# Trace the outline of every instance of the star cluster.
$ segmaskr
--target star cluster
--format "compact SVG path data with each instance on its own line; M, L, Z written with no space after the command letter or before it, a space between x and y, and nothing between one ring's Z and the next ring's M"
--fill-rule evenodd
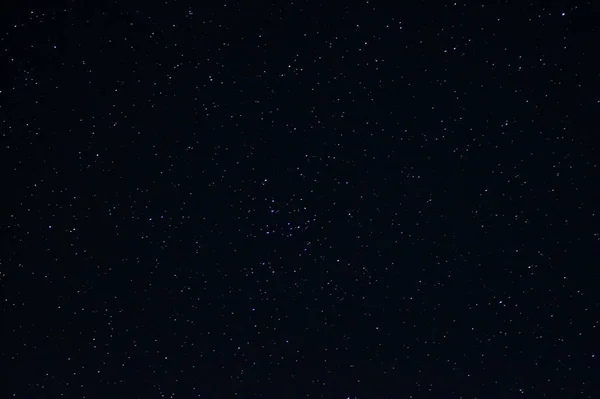
M17 398L414 398L599 397L600 275L599 171L596 132L600 103L596 42L598 7L591 2L411 2L394 5L367 1L345 4L296 1L283 3L241 2L190 5L173 1L155 2L87 3L58 1L36 6L16 5L0 15L0 159L3 175L1 278L3 343L1 351L6 397Z

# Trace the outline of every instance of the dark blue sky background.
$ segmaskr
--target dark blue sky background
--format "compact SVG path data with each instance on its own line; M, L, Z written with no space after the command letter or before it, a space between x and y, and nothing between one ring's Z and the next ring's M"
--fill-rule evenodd
M600 240L597 117L600 107L596 22L600 14L594 2L435 2L415 1L393 6L368 2L340 6L306 1L276 4L246 1L207 6L173 2L70 2L12 6L0 16L0 158L4 181L2 241L3 344L1 354L8 398L273 398L277 397L392 398L598 397L599 272Z

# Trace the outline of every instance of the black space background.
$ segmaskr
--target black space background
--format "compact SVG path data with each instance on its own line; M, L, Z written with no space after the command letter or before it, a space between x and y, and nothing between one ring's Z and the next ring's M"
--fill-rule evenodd
M3 183L1 215L2 397L27 398L415 398L598 397L600 322L600 201L597 134L600 109L599 6L593 2L502 1L489 3L412 1L403 3L233 2L208 6L181 2L87 2L10 3L0 15L0 158Z

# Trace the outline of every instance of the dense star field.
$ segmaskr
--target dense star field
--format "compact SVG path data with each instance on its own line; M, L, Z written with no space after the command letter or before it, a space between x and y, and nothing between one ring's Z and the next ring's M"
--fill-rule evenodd
M592 1L410 2L231 2L209 5L175 2L91 2L58 0L35 6L9 5L0 15L0 158L3 182L1 274L2 315L1 378L5 398L269 398L599 398L600 394L600 155L597 138L600 110L599 5Z

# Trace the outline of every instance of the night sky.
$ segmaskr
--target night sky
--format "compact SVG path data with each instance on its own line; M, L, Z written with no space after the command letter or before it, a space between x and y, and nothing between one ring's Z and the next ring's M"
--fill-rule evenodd
M599 398L600 389L600 151L596 137L600 112L600 5L593 1L397 2L286 2L236 1L207 6L180 2L92 2L56 0L37 6L4 6L0 16L0 156L2 183L0 268L2 309L0 353L2 398L267 398L393 399L398 398Z

